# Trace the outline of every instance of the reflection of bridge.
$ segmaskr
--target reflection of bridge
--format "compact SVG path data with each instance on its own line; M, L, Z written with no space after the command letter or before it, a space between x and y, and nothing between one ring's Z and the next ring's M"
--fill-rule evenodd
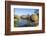
M19 25L17 26L21 27L25 27L31 24L29 22L27 19L19 19Z

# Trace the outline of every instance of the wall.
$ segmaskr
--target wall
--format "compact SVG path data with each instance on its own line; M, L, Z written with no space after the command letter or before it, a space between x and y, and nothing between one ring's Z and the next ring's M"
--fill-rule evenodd
M4 36L5 33L5 3L4 2L5 2L5 0L0 0L0 36ZM41 34L7 35L7 36L46 36L46 33L40 33ZM46 0L12 0L12 1L24 1L25 2L25 1L28 1L28 2L40 2L40 3L43 3L43 2L46 3L46 2L45 2ZM46 4L45 4L45 9L46 9ZM46 32L46 27L45 27L45 32ZM46 10L45 10L45 13L46 13ZM45 25L46 26L46 24ZM10 0L9 0L10 1ZM45 14L46 15L46 14ZM46 18L46 17L45 17ZM46 20L46 19L45 20Z

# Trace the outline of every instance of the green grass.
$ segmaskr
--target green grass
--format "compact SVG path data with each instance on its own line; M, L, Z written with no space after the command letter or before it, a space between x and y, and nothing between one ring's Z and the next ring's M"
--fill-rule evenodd
M14 21L14 27L17 27L19 24L19 20L17 18L17 21Z

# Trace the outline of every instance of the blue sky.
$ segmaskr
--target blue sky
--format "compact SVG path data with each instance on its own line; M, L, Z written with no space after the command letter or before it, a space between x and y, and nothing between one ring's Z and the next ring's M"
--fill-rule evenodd
M14 8L14 14L17 15L21 16L22 15L27 15L27 14L31 15L35 12L37 12L38 14L39 10L40 9L35 9L23 8Z

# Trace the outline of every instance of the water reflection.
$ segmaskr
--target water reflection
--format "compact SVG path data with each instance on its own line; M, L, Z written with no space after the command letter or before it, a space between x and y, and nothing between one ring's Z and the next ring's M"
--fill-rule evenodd
M30 20L24 19L18 19L20 20L16 22L18 23L14 26L18 27L31 27L36 26L33 21L32 23ZM17 25L18 26L16 26L16 25Z
M26 26L28 22L26 19L20 19L19 22L19 26L22 27Z

